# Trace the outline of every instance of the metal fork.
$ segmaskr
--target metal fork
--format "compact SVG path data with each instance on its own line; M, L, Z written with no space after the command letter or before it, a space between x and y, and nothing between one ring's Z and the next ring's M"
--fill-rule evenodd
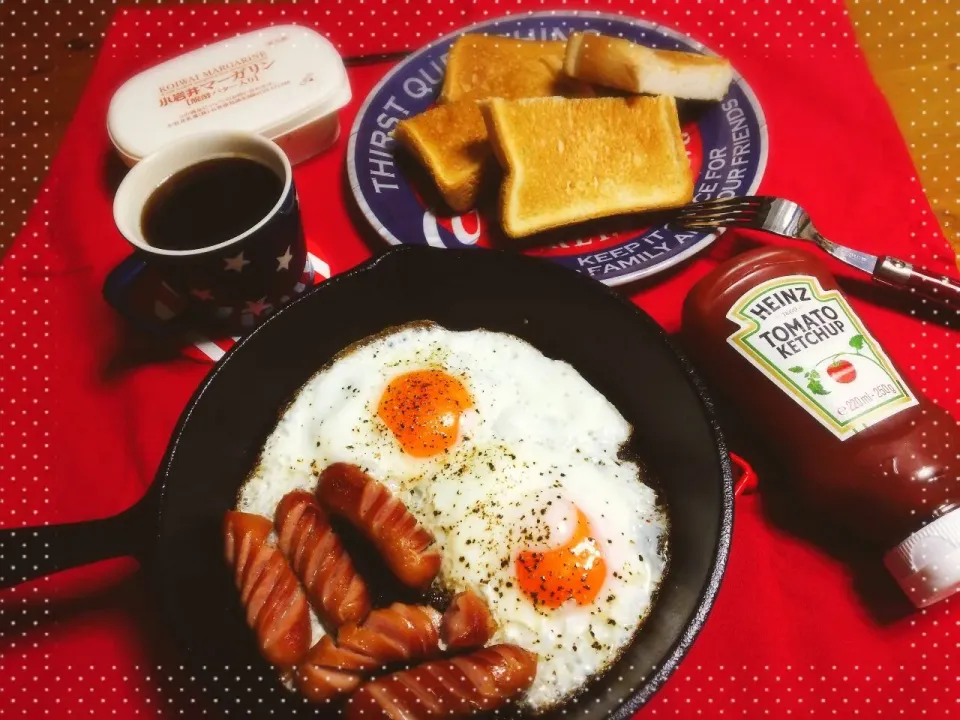
M960 308L960 282L944 275L916 267L902 260L887 256L876 256L839 245L825 238L814 226L808 213L796 203L786 199L766 196L748 196L735 198L694 203L677 209L669 221L671 225L699 230L723 227L738 227L762 230L785 237L813 242L822 250L845 263L867 273L878 283L904 289L950 307Z

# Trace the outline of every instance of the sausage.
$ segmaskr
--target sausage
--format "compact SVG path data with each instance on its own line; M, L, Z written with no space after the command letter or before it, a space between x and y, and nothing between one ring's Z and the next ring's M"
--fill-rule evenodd
M349 556L331 527L327 517L311 492L295 491L284 496L276 508L276 525L280 547L304 586L312 605L324 623L336 627L349 622L358 622L364 619L370 610L370 596L365 582L355 569Z
M531 686L536 674L537 656L515 645L501 644L450 659L430 662L368 682L353 695L347 704L345 715L347 720L411 720L423 718L464 718L479 712L497 710Z
M224 522L225 554L227 562L234 570L234 579L246 611L247 622L256 633L262 655L271 663L280 667L294 666L310 648L311 634L308 604L303 590L281 551L267 541L273 526L268 518L253 514L231 511L226 514Z
M496 629L496 625L485 602L472 591L468 590L456 595L442 618L441 637L448 648L452 650L460 650L482 647L489 641Z
M323 702L354 691L359 687L367 675L390 663L407 660L415 660L439 656L440 652L439 632L440 616L434 608L396 603L387 608L373 611L362 625L351 623L339 629L336 645L328 634L315 645L297 670L295 682L302 695L312 702Z
M441 556L438 550L431 547L435 541L431 533L420 524L403 503L384 486L355 465L336 463L328 467L321 473L317 493L324 508L343 517L362 532L375 546L392 572L407 586L422 590L428 587L440 569Z

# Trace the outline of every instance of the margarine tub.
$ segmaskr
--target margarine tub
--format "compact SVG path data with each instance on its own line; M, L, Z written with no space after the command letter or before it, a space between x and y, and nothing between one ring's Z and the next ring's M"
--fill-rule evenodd
M339 111L351 100L351 92L343 60L332 44L322 35L306 27L288 25L271 27L239 35L185 54L142 72L121 85L111 100L107 119L110 138L126 164L132 165L169 142L189 133L220 129L241 130L262 135L275 141L295 164L329 148L339 136Z

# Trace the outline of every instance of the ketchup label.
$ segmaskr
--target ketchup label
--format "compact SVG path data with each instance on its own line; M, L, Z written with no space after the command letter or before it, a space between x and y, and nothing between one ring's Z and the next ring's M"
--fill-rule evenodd
M754 287L733 305L726 316L740 327L727 342L838 438L842 440L918 403L877 342L869 333L838 290L825 291L815 277L801 275L776 277Z

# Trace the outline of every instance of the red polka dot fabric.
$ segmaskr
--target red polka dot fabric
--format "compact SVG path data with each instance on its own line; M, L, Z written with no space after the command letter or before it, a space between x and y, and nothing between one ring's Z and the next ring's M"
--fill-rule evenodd
M132 505L150 485L176 421L208 367L182 355L159 356L130 333L99 296L103 279L128 250L112 222L111 199L120 172L104 128L110 94L132 73L192 47L264 25L299 22L325 33L346 57L411 49L464 25L501 15L554 9L638 16L679 29L729 57L755 90L766 114L771 150L761 192L787 196L807 207L826 236L875 254L890 254L947 272L953 258L933 218L896 125L858 49L842 3L829 0L591 0L546 2L542 0L329 0L318 4L166 6L119 11L104 41L99 62L24 230L0 271L0 526L21 527L107 517ZM827 551L779 527L765 514L762 493L739 497L729 567L714 610L689 655L640 716L673 718L944 717L960 713L957 702L958 599L912 613L875 556L846 547ZM0 593L0 716L26 718L247 716L246 708L204 707L205 682L183 673L134 561L125 559L67 572ZM909 309L838 267L856 310L913 384L957 414L957 320L921 306ZM347 132L333 150L296 168L305 226L317 255L335 276L368 257L376 243L359 224L343 177ZM680 301L691 286L721 259L768 238L730 233L685 267L623 290L670 331L678 329ZM341 118L346 129L389 63L360 65L349 71L355 97ZM225 668L214 681L228 688L239 677ZM18 557L0 559L15 574Z

